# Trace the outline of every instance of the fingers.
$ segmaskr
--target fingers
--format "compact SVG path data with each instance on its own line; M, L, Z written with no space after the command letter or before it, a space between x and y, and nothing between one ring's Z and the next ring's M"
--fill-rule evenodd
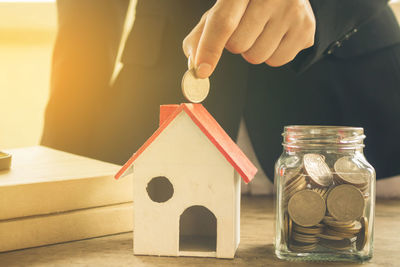
M301 51L314 45L315 28L316 28L314 15L308 1L306 1L304 8L305 12L298 12L299 9L296 9L290 14L292 18L296 18L291 25L278 47L274 52L265 62L269 65L275 67L284 65L293 60L297 55Z
M280 20L271 19L268 22L260 36L257 39L251 48L242 54L243 58L250 63L255 64L259 64L265 62L274 52L278 47L284 35L288 28L281 24Z
M199 78L209 77L214 70L220 58L224 48L234 53L240 53L245 60L253 64L259 64L264 62L272 66L281 66L294 59L300 51L313 45L315 32L315 19L309 0L287 0L283 1L277 0L217 0L216 4L204 14L199 23L185 39L183 43L183 47L186 57L190 56L196 67L196 73Z
M246 10L238 26L228 41L225 47L227 50L235 54L240 54L245 52L251 48L259 35L262 33L266 23L269 19L271 14L271 8L268 1L264 0L251 0L248 5Z
M285 36L282 40L278 47L274 52L274 53L264 62L273 67L277 67L286 64L294 59L300 51L313 45L313 38L311 38L305 33L294 30L290 30Z
M210 11L207 16L202 34L200 38L196 53L195 64L197 66L196 73L199 78L204 78L209 77L214 70L220 58L224 48L227 42L239 23L242 16L246 9L249 0L219 0Z
M272 66L281 66L293 60L300 51L313 45L315 30L315 19L310 5L308 1L294 1L293 3L282 1L278 6L267 22L262 33L258 37L252 46L245 52L241 54L247 61L253 64L259 64L264 62ZM273 3L268 1L266 2Z

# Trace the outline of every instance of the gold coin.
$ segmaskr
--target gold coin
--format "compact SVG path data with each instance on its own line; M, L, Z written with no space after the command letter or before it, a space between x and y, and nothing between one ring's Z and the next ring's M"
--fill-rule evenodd
M323 229L324 228L318 227L314 227L316 226L310 227L305 227L298 225L294 224L293 226L293 230L296 232L306 234L317 234L322 233Z
M332 235L326 234L325 232L323 233L318 234L315 236L322 238L320 239L333 240L340 240L344 239L343 237Z
M289 190L294 187L295 187L299 184L302 183L306 183L305 177L304 175L300 175L298 176L294 179L285 185L285 190Z
M354 237L354 234L343 232L341 231L337 231L330 228L326 228L324 232L326 234L332 236L337 236L345 238L349 238L349 239Z
M356 246L357 250L362 250L365 246L367 242L368 238L368 221L366 217L362 217L360 220L361 226L362 227L360 231L357 236L356 242Z
M297 188L302 185L307 185L307 182L304 175L301 175L301 176L292 182L285 188L284 192L287 193L293 191L293 189Z
M313 226L317 224L322 220L324 216L326 211L326 207L325 202L321 196L317 193L311 190L303 190L295 193L290 199L288 203L288 212L292 220L297 224L301 226L308 227Z
M288 201L292 195L293 196L296 192L297 192L302 190L306 188L307 186L306 182L304 180L304 183L302 183L293 188L288 191L285 191L285 196Z
M289 185L292 181L297 179L299 177L300 173L301 169L302 171L302 166L295 168L290 168L286 169L283 171L283 175L285 183L285 185Z
M341 240L331 240L321 239L319 243L318 244L331 249L340 250L348 250L352 248L352 243L350 239L345 238Z
M352 159L351 157L346 156L340 158L335 162L334 167L335 172L337 176L337 179L342 181L342 182L354 185L358 187L361 187L368 183L369 177L370 177L370 173L365 169L360 168Z
M318 193L325 199L327 195L328 189L326 188L312 188L312 190Z
M304 177L301 177L300 179L296 181L283 191L284 195L283 195L287 203L289 201L290 197L296 193L297 192L306 188L308 186Z
M313 188L310 190L312 190L320 194L321 196L321 188Z
M338 221L333 218L334 217L329 216L325 216L323 220L323 224L324 223L329 226L334 227L352 227L354 225L354 221Z
M315 235L311 235L303 234L295 232L292 233L292 238L296 241L303 243L314 243L318 242L319 238Z
M289 220L288 215L286 212L284 215L284 224L283 231L284 235L284 239L287 243L289 240Z
M325 200L326 200L328 195L330 191L331 190L327 189L323 192L322 196L324 199Z
M183 94L187 100L193 103L199 103L203 101L207 96L209 92L210 84L209 80L208 78L202 79L197 78L194 69L189 69L184 75L182 79L181 85Z
M310 178L310 181L317 185L317 186L326 187L332 184L333 180L333 176L331 171L328 165L326 164L323 156L319 154L313 154L309 153L311 154L305 154L303 158L303 164L306 171Z
M362 227L361 223L357 221L355 221L351 227L329 227L332 229L336 231L352 234L356 234L359 233Z
M343 184L343 181L337 178L337 175L335 175L333 176L333 180L336 186L337 185Z
M341 221L352 221L362 216L364 209L365 202L361 191L352 185L344 184L334 187L330 192L327 198L327 208L329 212L336 220Z

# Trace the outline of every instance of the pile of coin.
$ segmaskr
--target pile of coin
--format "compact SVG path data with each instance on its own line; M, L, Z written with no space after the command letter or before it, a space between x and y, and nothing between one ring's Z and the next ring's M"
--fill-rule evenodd
M318 224L314 226L310 227L304 227L294 223L293 224L291 236L290 249L300 252L311 251L315 249L320 240L319 234L321 234L323 230L324 225L322 224Z
M207 96L209 92L210 87L210 83L208 78L203 79L197 78L194 66L189 56L188 61L188 69L183 76L181 84L183 94L187 100L193 103L199 103L203 101Z
M353 244L357 241L357 243L363 243L366 239L364 238L366 229L365 229L360 221L364 221L367 219L363 216L358 222L357 220L351 221L336 221L332 216L327 216L322 220L325 227L324 231L318 235L320 238L320 242L319 244L325 247L337 250L348 250L353 248ZM364 247L365 243L361 246L357 245L357 247L360 250ZM364 230L363 235L361 230ZM359 240L357 236L360 236Z
M283 223L283 235L289 249L295 252L312 252L321 247L337 251L362 250L368 239L368 220L365 214L365 199L368 195L370 174L353 162L350 157L342 157L336 160L331 170L323 154L304 154L301 166L296 168L285 170L282 175L283 183L282 193Z

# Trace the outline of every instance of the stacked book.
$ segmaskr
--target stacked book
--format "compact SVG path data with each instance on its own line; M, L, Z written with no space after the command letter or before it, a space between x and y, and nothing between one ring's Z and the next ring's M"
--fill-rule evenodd
M12 154L12 166L10 170L0 171L0 252L51 244L131 231L133 226L132 181L130 176L117 181L113 179L114 174L119 170L120 166L71 154L40 146L16 149L5 151Z

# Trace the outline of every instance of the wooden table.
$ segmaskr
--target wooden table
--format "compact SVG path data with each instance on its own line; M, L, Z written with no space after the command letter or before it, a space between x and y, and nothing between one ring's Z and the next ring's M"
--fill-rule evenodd
M272 241L274 233L273 226L274 219L272 198L262 197L243 197L242 202L241 231L241 242L234 260L226 260L207 258L136 256L132 255L132 233L127 233L98 238L16 251L4 253L0 253L0 266L202 266L206 265L217 266L321 266L321 263L298 262L294 263L280 260L275 257ZM373 259L366 264L350 263L324 263L324 265L351 266L400 266L400 200L378 200L376 208L375 239L375 251Z

